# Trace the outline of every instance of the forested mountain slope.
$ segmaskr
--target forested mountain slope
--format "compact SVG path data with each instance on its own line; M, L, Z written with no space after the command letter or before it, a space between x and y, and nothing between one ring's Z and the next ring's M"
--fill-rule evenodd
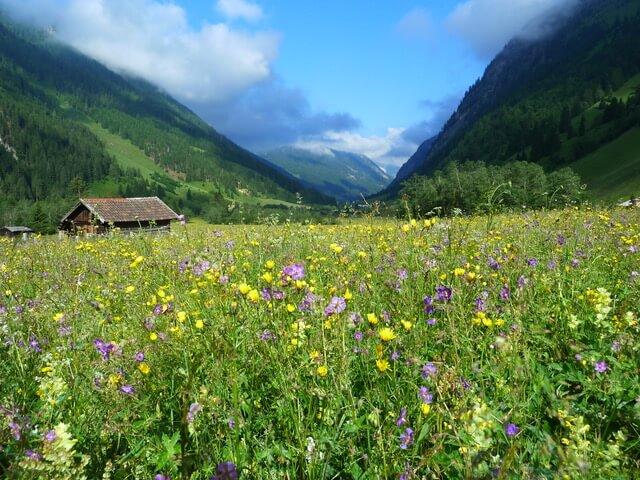
M615 168L620 157L600 155L597 161L583 162L585 158L631 131L640 123L640 2L634 0L585 0L572 16L555 29L554 33L535 41L514 39L496 57L487 68L482 78L469 89L458 107L429 148L421 147L412 160L404 165L386 193L396 194L406 178L414 174L428 175L451 162L482 161L491 164L503 164L511 161L524 160L537 163L549 170L569 166L588 179L598 196L629 195L640 189L640 171L625 169L625 178L609 178L606 185L600 185L598 171L604 173ZM624 154L640 162L640 151L631 151ZM630 149L638 142L623 142ZM626 186L622 189L615 187L624 181Z
M0 221L27 221L34 202L45 201L49 224L80 193L108 195L159 195L177 209L196 214L228 209L230 204L266 202L270 199L294 203L299 192L306 202L326 202L330 199L310 189L280 168L238 146L217 132L185 107L146 82L125 77L57 42L47 34L1 20L0 31ZM136 151L138 155L129 156L123 144ZM140 161L155 168L146 171Z

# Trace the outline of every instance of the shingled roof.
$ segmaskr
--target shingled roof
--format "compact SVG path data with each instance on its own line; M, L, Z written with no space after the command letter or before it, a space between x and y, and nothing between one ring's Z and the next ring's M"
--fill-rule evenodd
M161 200L157 197L142 197L140 198L93 198L81 199L71 212L65 217L65 219L81 205L85 205L101 222L107 223L143 221L150 221L173 220L178 219L178 215Z

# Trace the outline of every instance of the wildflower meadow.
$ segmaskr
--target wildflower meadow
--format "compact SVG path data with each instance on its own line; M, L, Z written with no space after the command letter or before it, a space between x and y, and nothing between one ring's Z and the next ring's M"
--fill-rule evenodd
M23 243L0 239L0 477L10 479L436 479L443 478L554 479L637 479L640 466L640 255L640 210L574 210L406 221L375 219L344 220L335 225L300 224L237 226L174 225L170 234L57 239L42 236Z

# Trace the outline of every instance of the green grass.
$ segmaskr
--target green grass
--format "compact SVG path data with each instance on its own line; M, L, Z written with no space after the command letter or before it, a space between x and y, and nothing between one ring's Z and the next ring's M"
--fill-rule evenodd
M631 194L640 195L640 127L636 127L620 136L620 137L570 165L581 177L588 187L596 197L605 200L627 199Z
M165 235L118 235L73 239L37 238L21 243L0 237L0 477L10 480L61 479L134 479L211 480L224 462L232 462L243 480L300 480L455 479L636 479L640 463L638 400L640 390L638 254L631 248L640 245L640 210L570 210L409 222L368 218L331 225L207 226L197 222L175 226Z

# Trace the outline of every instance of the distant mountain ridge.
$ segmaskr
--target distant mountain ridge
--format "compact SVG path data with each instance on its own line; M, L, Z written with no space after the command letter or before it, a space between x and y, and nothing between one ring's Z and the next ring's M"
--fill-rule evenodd
M534 41L514 39L494 58L480 79L469 89L456 110L436 137L426 141L402 168L384 194L396 195L404 180L413 174L428 175L450 162L480 161L496 164L517 160L533 161L550 170L566 166L575 168L601 196L630 194L628 187L620 188L610 181L605 192L593 168L606 170L607 164L597 165L591 161L587 169L582 159L613 142L638 125L640 118L637 90L640 84L640 2L633 0L585 0L571 17L558 20L553 33ZM633 174L640 189L640 171L625 169L626 175ZM620 185L629 179L620 176ZM626 145L635 144L627 140Z
M312 150L289 146L284 146L261 153L262 156L290 173L310 187L343 201L350 201L381 191L391 180L391 176L365 155L331 149L321 150Z

